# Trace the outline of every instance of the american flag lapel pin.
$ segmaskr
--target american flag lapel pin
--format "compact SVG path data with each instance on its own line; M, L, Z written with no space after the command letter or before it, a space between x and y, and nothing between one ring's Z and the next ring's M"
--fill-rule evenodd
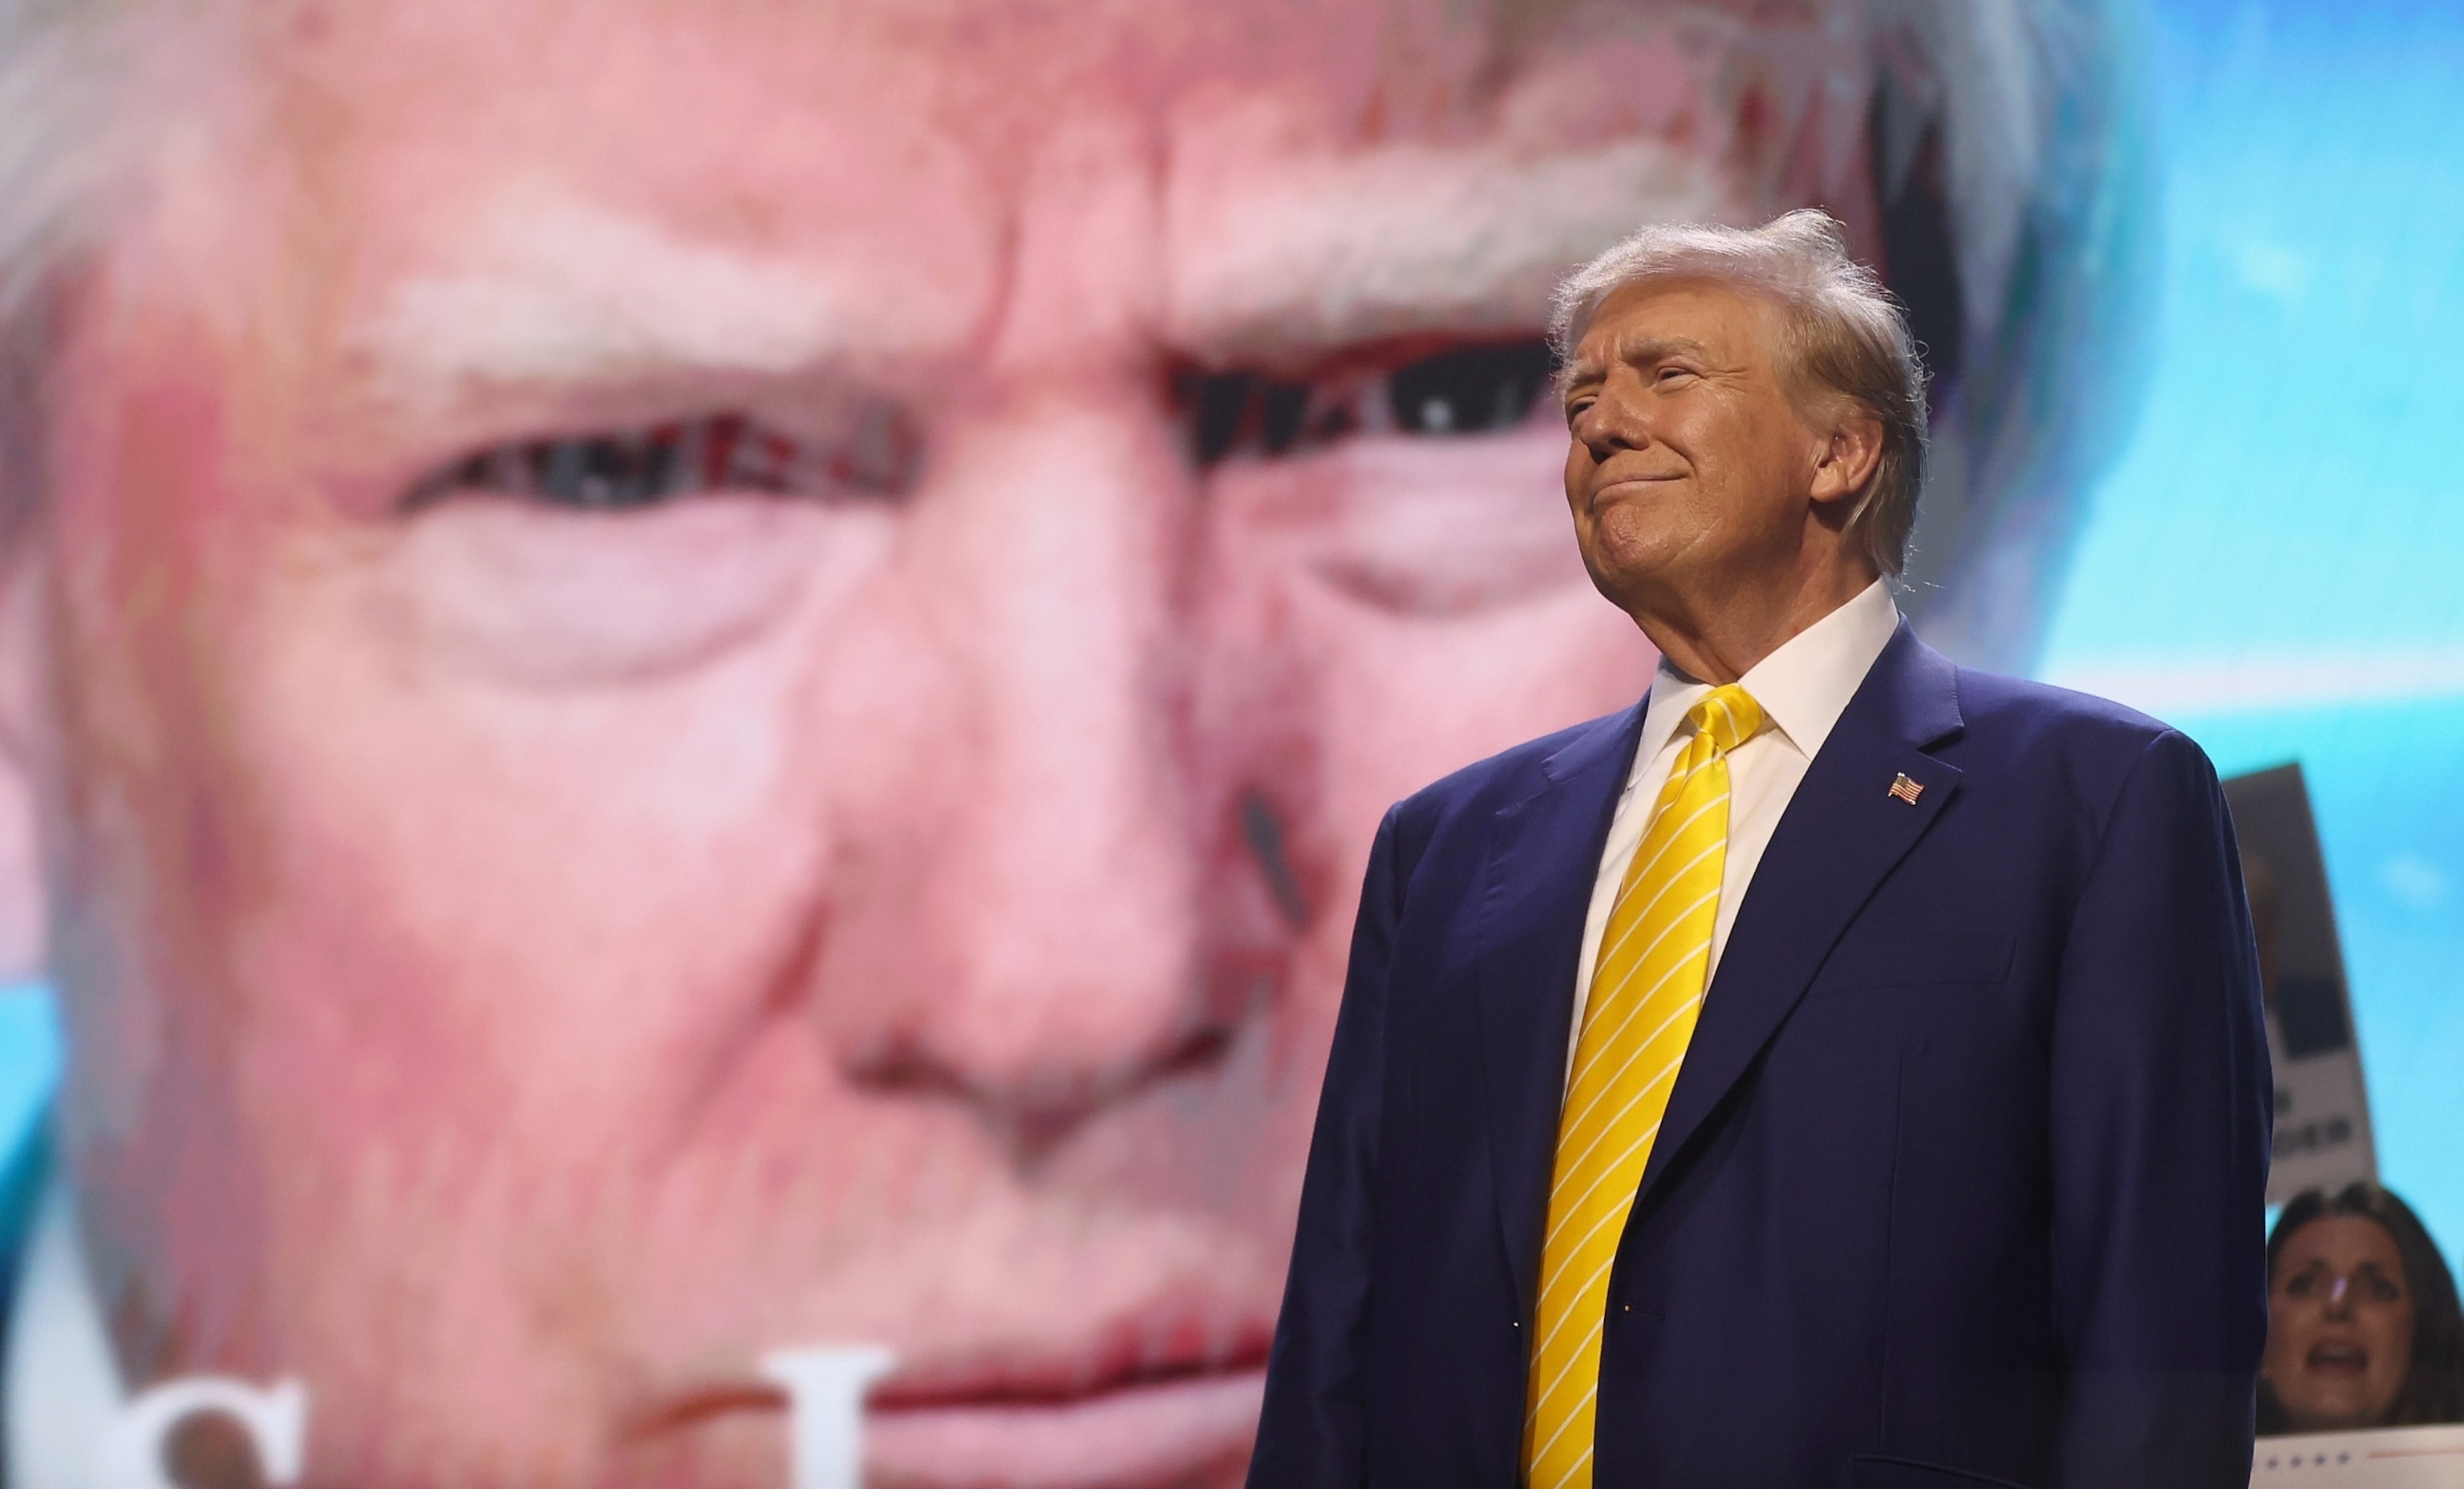
M1890 797L1909 805L1916 804L1924 789L1922 784L1913 780L1904 772L1896 775L1887 792Z

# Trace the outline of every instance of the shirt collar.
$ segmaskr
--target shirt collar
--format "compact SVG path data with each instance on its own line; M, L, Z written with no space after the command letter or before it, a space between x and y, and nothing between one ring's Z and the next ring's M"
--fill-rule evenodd
M1770 653L1738 680L1776 727L1809 761L1817 754L1845 708L1898 628L1900 616L1885 581L1878 580ZM1629 786L1684 725L1685 712L1713 687L1684 674L1662 658L1652 686Z

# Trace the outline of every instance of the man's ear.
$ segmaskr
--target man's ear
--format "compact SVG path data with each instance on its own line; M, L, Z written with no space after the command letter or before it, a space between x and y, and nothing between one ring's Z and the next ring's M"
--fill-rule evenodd
M1825 505L1854 497L1868 490L1880 462L1883 440L1882 421L1852 405L1830 422L1828 432L1816 455L1811 494L1815 503Z
M26 552L0 560L0 986L42 977L47 969L48 893L37 830L38 765L49 735L44 670L42 558ZM17 543L39 542L20 527Z

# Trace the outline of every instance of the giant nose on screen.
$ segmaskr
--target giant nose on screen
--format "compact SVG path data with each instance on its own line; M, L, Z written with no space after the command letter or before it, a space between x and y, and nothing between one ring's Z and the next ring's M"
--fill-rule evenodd
M1202 996L1197 824L1206 810L1183 762L1187 642L1177 596L1185 589L1187 473L1165 411L1140 387L1023 403L979 424L957 439L927 500L940 619L930 623L953 680L936 728L951 744L933 788L944 804L931 841L915 843L901 914L931 974L880 1015L853 1059L856 1075L878 1087L949 1096L1029 1149L1060 1143L1089 1118L1166 1080L1202 1068L1225 1041Z

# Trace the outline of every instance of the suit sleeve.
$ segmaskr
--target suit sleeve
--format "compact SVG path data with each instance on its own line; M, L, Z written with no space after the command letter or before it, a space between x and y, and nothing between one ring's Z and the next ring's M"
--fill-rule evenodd
M2124 781L2098 845L2066 943L2052 1031L2051 1142L2056 1320L2066 1356L2058 1478L2065 1489L2246 1489L2250 1477L2255 1379L2265 1333L2264 1198L2273 1103L2256 958L2232 827L2213 770L2196 745L2169 731L2148 744Z
M1391 810L1376 834L1362 891L1344 992L1327 1067L1304 1182L1290 1268L1266 1375L1260 1430L1247 1481L1251 1489L1355 1489L1366 1481L1363 1394L1375 1215L1373 1204L1383 1085L1388 975L1401 892L1395 862L1397 813Z

